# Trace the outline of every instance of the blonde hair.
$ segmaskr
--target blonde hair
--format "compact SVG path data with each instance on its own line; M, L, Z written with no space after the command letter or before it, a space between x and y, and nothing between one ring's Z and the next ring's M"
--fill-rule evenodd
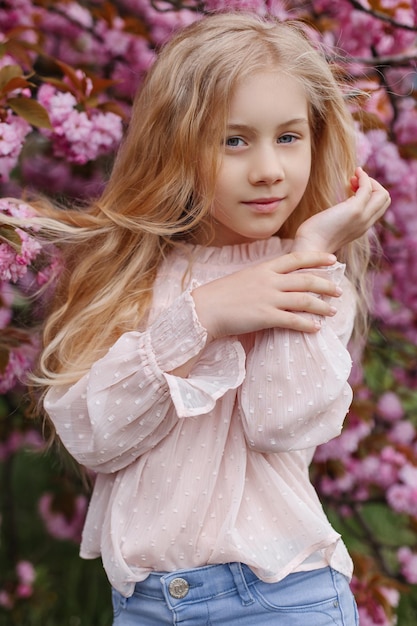
M207 16L178 32L161 50L134 102L130 125L118 153L110 179L102 196L85 211L56 209L42 202L37 207L44 217L44 232L61 241L66 266L44 328L44 345L36 382L45 387L77 381L123 332L144 327L151 299L153 282L159 265L167 252L208 227L206 218L210 211L219 160L219 146L224 136L230 101L236 85L254 72L274 69L288 73L303 85L308 102L312 137L312 170L306 193L297 209L278 234L283 237L293 237L299 224L312 215L340 201L348 192L348 181L355 168L355 144L352 118L332 68L321 53L312 46L299 23L280 23L276 20L243 13L226 13ZM369 256L368 242L365 237L339 250L339 259L346 262L350 278L358 294L360 317L365 318L364 278Z

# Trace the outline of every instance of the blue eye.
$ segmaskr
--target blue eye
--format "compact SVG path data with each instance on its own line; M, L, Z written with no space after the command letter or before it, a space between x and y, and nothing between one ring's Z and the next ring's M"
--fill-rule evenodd
M282 143L287 144L292 143L297 139L294 135L288 134L284 134L278 138L278 143Z
M240 147L242 144L243 146L243 140L239 137L227 137L225 141L225 145L229 147Z

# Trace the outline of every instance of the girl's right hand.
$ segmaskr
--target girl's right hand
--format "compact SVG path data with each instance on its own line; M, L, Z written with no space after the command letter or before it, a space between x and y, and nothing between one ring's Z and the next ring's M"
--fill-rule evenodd
M320 320L296 314L302 312L320 316L331 316L336 313L336 309L318 296L338 297L342 292L332 281L301 270L333 265L336 261L336 256L323 252L310 251L290 253L272 260L254 265L196 288L192 292L199 321L207 331L210 340L225 336L243 334L269 328L279 327L302 332L316 332L320 327Z
M355 174L351 179L351 187L354 195L336 205L314 215L301 224L297 231L292 249L294 251L311 250L324 250L331 253L336 252L342 247L364 235L373 225L377 221L382 217L389 206L391 201L388 191L361 168L357 168Z

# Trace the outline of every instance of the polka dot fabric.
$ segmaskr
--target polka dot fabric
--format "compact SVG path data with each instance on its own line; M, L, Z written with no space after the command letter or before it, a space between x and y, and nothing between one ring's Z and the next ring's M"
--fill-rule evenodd
M347 381L352 363L346 347L353 325L354 298L341 264L313 270L343 285L343 295L337 299L337 315L323 320L320 332L310 335L280 329L268 330L245 336L219 339L205 347L207 333L197 318L191 291L196 286L290 251L291 242L276 238L220 248L183 245L171 253L161 266L154 288L154 301L146 329L124 333L103 358L94 364L89 373L71 387L51 388L44 404L67 450L81 463L98 474L84 530L80 554L85 558L101 556L111 585L126 597L132 594L135 582L145 579L150 571L172 571L215 563L244 562L264 581L278 581L291 572L313 569L327 564L350 577L352 564L340 537L329 524L307 474L315 446L339 435L353 395ZM200 354L187 379L169 373Z

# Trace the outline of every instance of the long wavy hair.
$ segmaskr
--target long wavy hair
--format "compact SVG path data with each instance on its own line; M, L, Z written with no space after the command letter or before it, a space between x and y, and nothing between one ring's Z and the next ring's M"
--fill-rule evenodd
M304 196L296 210L277 234L282 237L293 237L298 226L310 216L340 201L350 193L348 182L355 169L355 142L352 118L346 103L346 86L339 84L337 71L308 39L301 24L294 21L281 23L275 19L237 12L206 16L180 31L163 47L134 101L131 120L103 194L85 210L62 210L42 201L37 203L44 234L58 241L64 255L65 267L44 326L44 345L35 382L45 389L54 384L70 384L80 378L123 332L144 327L152 296L152 286L161 261L173 247L193 239L204 230L207 241L210 237L209 218L219 161L219 147L224 137L231 97L237 84L257 71L274 70L285 72L302 84L308 101L312 140L312 166L310 179ZM369 257L369 241L364 237L338 251L338 258L347 263L347 271L358 296L359 320L363 320L366 307L364 279Z

